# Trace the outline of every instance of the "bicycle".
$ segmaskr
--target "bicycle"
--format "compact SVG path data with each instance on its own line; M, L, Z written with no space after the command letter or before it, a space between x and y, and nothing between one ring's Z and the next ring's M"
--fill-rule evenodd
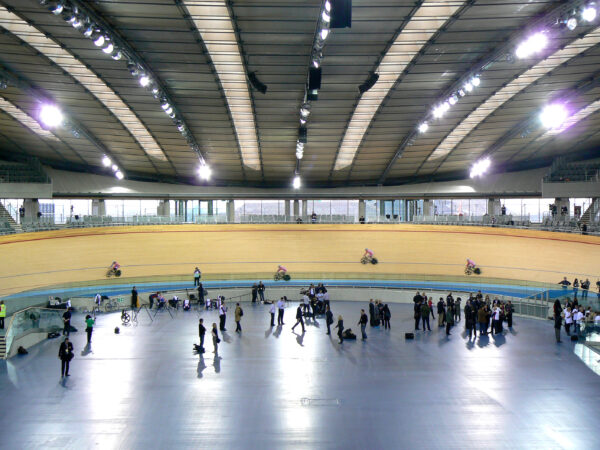
M121 316L121 320L123 324L124 325L128 324L131 320L131 316L127 313L125 309L123 309L122 312Z
M107 271L106 276L108 278L113 277L111 276L120 277L122 273L120 269L111 269Z
M274 280L277 281L283 280L284 281L288 281L292 278L287 273L277 272L276 272L274 276Z
M116 309L118 308L119 304L116 299L109 299L104 302L105 313L106 312L111 312Z
M378 264L378 262L377 258L373 257L370 258L366 256L363 256L360 261L362 265L363 264L367 264L370 263L374 265L377 264Z
M474 267L469 265L465 267L465 273L468 277L469 276L473 274L479 275L481 274L481 270L477 267Z

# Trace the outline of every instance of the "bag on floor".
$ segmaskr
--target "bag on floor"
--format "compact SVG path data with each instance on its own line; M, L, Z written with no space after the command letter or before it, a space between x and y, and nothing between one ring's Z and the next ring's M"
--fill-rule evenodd
M52 339L57 337L61 335L57 332L49 332L47 336L48 339Z
M24 355L28 354L28 352L23 346L19 346L17 352L20 355Z
M351 329L345 329L343 333L343 339L346 340L356 340L357 337L356 336L352 331Z
M408 333L405 333L405 339L414 339L414 333L410 332L406 332Z
M201 354L205 352L205 349L199 345L197 344L193 344L194 348L194 351Z

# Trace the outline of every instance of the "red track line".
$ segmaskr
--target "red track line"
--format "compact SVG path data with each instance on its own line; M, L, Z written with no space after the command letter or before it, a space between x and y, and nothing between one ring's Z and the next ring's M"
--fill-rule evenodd
M434 233L476 235L543 240L557 241L600 246L600 242L585 242L567 239L518 235L512 235L483 232L459 231L448 231L444 230L440 231L430 230L423 231L419 230L384 230L348 229L343 230L323 229L298 230L282 229L270 229L266 230L252 229L245 230L165 230L143 231L106 232L93 234L85 233L60 236L33 238L10 242L0 242L0 245L4 245L45 240L84 237L92 237L110 235L143 234L170 233L227 233L232 232L236 233L265 232L288 232L292 231L311 232L342 232L383 233Z

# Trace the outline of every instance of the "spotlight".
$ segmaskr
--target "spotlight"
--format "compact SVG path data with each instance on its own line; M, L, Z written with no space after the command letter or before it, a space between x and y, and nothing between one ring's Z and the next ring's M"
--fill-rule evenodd
M299 175L296 175L293 180L293 188L295 189L299 189L301 186L301 179Z
M62 13L64 9L64 5L62 1L60 1L55 4L49 7L50 11L55 15L58 15Z
M419 125L418 129L420 133L425 133L428 129L429 126L427 122L423 122Z
M323 11L321 16L323 20L326 24L329 24L331 18L327 11Z
M88 38L90 38L92 35L94 31L94 25L95 24L92 23L88 24L83 32L83 35Z
M301 118L300 121L301 125L307 124L306 123L307 121L305 119Z
M160 92L158 87L156 86L154 86L151 91L151 92L155 98L157 98L159 93Z
M448 100L449 104L453 106L454 105L457 103L458 99L456 95L452 95Z
M142 87L145 87L149 85L151 81L151 80L149 76L144 74L139 78L139 82Z
M104 155L102 159L102 163L104 167L108 167L112 165L112 161L111 160L108 156Z
M440 118L444 115L444 111L441 105L439 105L435 107L433 111L433 114L435 118Z
M442 112L445 113L450 109L450 105L447 101L441 104Z
M315 68L319 68L320 64L320 62L318 60L314 59L312 63Z
M324 40L326 39L329 33L329 29L325 28L323 28L322 30L321 28L320 35L321 39Z
M331 10L331 3L328 1L326 1L325 4L325 11L330 12Z
M576 18L573 16L569 18L568 18L566 22L566 27L570 30L572 31L573 30L576 28L578 23Z
M122 52L120 50L116 49L111 56L114 60L118 60L122 59Z
M63 120L63 115L59 108L55 106L51 105L43 105L40 114L40 119L44 125L51 128L57 126L61 124Z
M581 15L582 19L588 22L590 22L594 21L597 15L597 11L595 6L596 6L594 2L591 2L586 5L582 11Z
M296 155L297 159L301 160L303 157L303 151L296 151Z
M131 62L127 64L127 67L130 72L131 76L135 76L139 75L140 71L138 65Z
M474 87L478 87L479 86L481 81L480 80L479 76L475 76L471 79L471 83Z
M476 162L472 167L470 173L470 177L472 178L480 176L487 172L491 164L490 158L486 158L484 159Z
M300 111L301 117L306 118L310 115L310 104L306 103L304 103L301 107Z
M539 52L543 50L548 44L548 39L545 33L539 32L531 36L524 42L517 47L516 52L516 56L519 58L526 58Z
M111 167L114 172L118 171L118 166L116 164L112 164L112 166Z
M173 112L173 108L170 106L165 110L164 111L167 115L171 115Z
M94 44L99 47L103 46L105 42L105 38L103 35L99 35L94 41Z
M464 87L463 85L465 91L467 92L471 92L473 90L473 86L471 82L470 81L466 83L465 83Z
M459 89L458 93L460 97L464 97L466 94L464 90L463 89Z
M114 49L114 45L109 41L107 41L102 49L102 51L106 54L110 54L112 53Z
M359 86L358 88L361 95L363 94L372 88L377 82L379 78L379 74L378 74L374 72L370 72L370 74L366 81L360 85Z
M124 177L123 173L120 170L116 172L115 175L117 179L122 180Z
M163 100L161 104L161 108L166 111L166 110L170 108L170 105L168 101L164 100Z
M255 72L251 72L247 75L251 85L259 92L263 94L266 94L267 90L268 89L266 85L259 80L258 79Z
M564 105L558 103L554 103L556 104L547 105L542 111L540 115L540 120L543 125L547 128L556 128L563 124L563 122L568 118L568 112Z
M72 25L75 29L79 29L83 27L84 23L84 20L80 17L79 16L75 18L77 19L72 23Z
M208 165L204 163L198 169L198 175L201 179L205 180L209 180L211 176L212 172L212 171Z

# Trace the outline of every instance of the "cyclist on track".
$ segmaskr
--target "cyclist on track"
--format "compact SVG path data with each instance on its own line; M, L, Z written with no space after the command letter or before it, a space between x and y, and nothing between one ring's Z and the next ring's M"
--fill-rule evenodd
M363 257L365 257L370 261L372 260L374 255L373 251L372 251L367 248L365 248L365 254L364 252Z
M121 266L115 261L113 261L109 268L109 272L115 274L116 274L117 270L119 270Z
M465 260L467 261L466 268L471 270L475 269L476 265L476 263L470 259L468 258Z
M282 273L280 274L285 275L287 272L287 268L281 265L278 265L277 274Z

